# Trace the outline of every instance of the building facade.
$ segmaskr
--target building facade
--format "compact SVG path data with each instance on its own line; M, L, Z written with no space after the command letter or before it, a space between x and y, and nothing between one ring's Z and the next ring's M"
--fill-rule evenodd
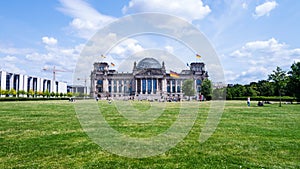
M55 81L38 77L31 76L20 74L12 73L4 71L0 71L0 89L3 90L8 90L8 91L12 89L16 90L16 92L21 91L29 92L31 90L35 92L43 92L47 91L57 93L67 93L67 84L68 83Z
M208 73L205 69L205 64L201 62L194 62L190 64L188 70L183 70L179 73L174 72L168 73L166 70L164 62L160 63L156 59L152 58L145 58L137 63L135 62L131 73L120 73L115 70L109 69L109 64L105 62L98 62L94 63L94 68L91 73L91 96L104 98L111 97L115 99L160 99L173 98L182 99L183 97L182 86L184 81L191 78L194 82L194 88L196 92L196 96L201 93L201 87L202 81L208 77Z
M78 94L80 96L87 96L87 86L81 85L68 85L67 88L67 92L70 92L74 94Z

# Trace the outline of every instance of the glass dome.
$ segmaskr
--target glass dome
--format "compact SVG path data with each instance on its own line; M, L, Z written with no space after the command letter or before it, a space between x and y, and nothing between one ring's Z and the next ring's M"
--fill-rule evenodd
M160 64L156 59L152 58L146 58L142 59L137 65L137 68L140 69L150 68L154 68L158 69L162 68Z

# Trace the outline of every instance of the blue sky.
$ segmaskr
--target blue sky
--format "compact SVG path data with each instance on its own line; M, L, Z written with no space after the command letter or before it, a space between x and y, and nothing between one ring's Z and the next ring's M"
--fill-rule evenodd
M141 0L116 0L112 1L102 0L45 0L41 1L35 0L20 1L16 0L0 1L0 69L12 72L44 77L52 78L51 72L43 71L43 67L51 70L55 65L57 69L65 71L57 73L57 80L72 83L72 75L81 52L87 42L98 30L122 17L133 14L147 12L158 12L173 15L184 19L193 25L206 36L218 55L224 70L225 78L227 83L240 83L244 84L254 81L263 80L278 66L288 71L293 62L300 61L300 40L299 35L300 25L299 21L300 15L300 1L284 0L219 0L215 1L203 0L155 0L151 1ZM125 57L128 52L132 54L150 48L160 48L175 55L179 49L179 45L169 40L160 41L155 37L146 36L128 40L114 49L115 54ZM195 61L190 59L185 62L197 61L195 57Z

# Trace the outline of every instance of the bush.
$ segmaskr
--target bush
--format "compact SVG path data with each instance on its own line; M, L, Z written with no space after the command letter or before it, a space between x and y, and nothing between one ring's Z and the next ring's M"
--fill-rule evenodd
M0 96L0 101L39 101L54 100L68 100L68 98L41 98L27 97L29 98L23 97L3 97L1 98Z
M254 96L256 97L251 97L251 100L256 101L280 101L280 97L278 96ZM300 99L296 99L293 97L286 96L282 96L281 99L281 101L291 102L295 101L300 102ZM244 100L246 101L248 97L238 97L228 98L227 96L227 100Z

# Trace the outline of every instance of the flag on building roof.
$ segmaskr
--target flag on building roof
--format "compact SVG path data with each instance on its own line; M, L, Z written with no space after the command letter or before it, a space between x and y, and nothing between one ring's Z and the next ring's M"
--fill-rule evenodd
M201 58L201 55L197 54L196 53L196 58Z
M179 76L179 74L173 71L170 71L170 76L173 77L178 78Z
M115 66L115 64L111 62L111 66Z

